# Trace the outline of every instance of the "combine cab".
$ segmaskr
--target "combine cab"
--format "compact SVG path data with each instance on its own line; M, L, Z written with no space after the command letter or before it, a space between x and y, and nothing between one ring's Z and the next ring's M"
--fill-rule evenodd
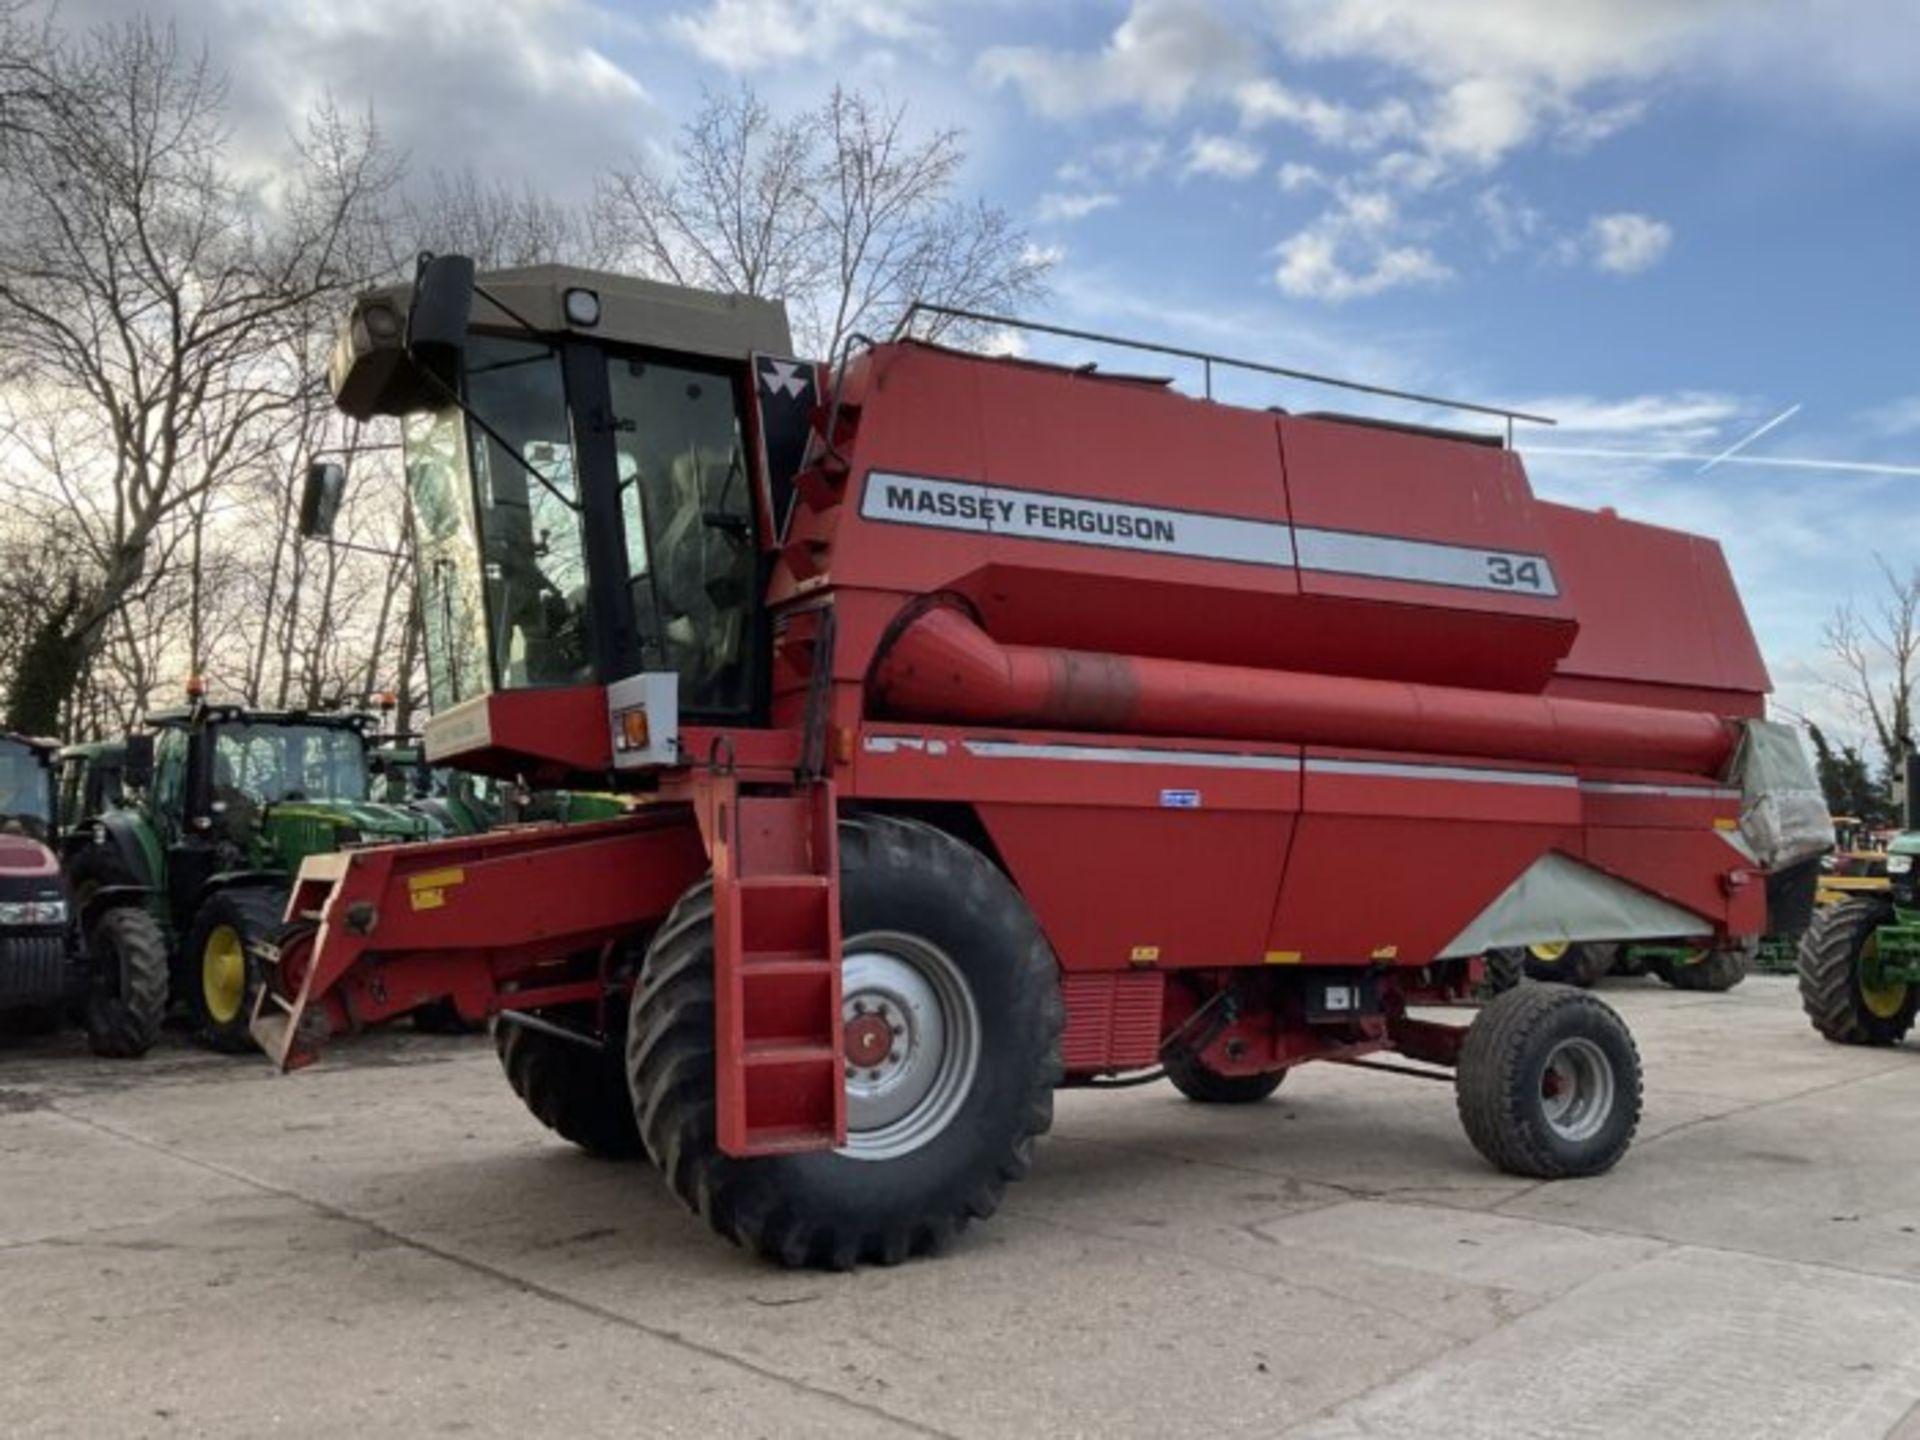
M1640 1065L1624 1025L1594 997L1560 986L1518 986L1457 1026L1415 1012L1470 996L1486 950L1542 942L1657 940L1726 947L1767 928L1767 872L1799 857L1742 830L1741 741L1762 732L1766 677L1719 549L1709 541L1536 500L1517 456L1494 438L1197 401L1152 381L955 352L901 337L854 354L834 376L792 359L779 307L555 267L485 276L442 256L407 290L363 298L346 324L330 379L348 414L401 416L430 642L430 761L539 786L626 791L633 816L310 859L300 873L255 1032L283 1067L310 1063L326 1039L438 997L495 1026L505 1076L542 1123L595 1152L649 1154L674 1192L722 1234L788 1264L891 1263L992 1212L1050 1124L1053 1092L1158 1068L1199 1103L1261 1100L1298 1064L1392 1053L1456 1071L1460 1115L1472 1144L1507 1171L1546 1178L1602 1172L1624 1154L1639 1118Z

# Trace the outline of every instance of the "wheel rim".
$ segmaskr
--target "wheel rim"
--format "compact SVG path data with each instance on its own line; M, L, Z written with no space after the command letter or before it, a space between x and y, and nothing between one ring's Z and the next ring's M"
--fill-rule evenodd
M1586 1038L1571 1038L1560 1042L1549 1055L1541 1079L1542 1113L1550 1129L1563 1140L1578 1142L1590 1139L1606 1124L1614 1106L1616 1082L1613 1064L1600 1047Z
M1541 942L1530 944L1527 948L1529 955L1536 960L1549 963L1557 962L1565 958L1571 947L1570 942Z
M236 928L221 924L210 933L203 952L202 973L203 996L208 1015L217 1024L226 1025L238 1018L243 1004L246 986L246 957L244 943Z
M1858 985L1862 1002L1875 1019L1892 1020L1899 1017L1907 1001L1909 987L1906 981L1894 981L1878 986L1868 985L1863 975ZM1878 959L1877 936L1869 935L1861 948L1860 957L1862 962L1872 962Z
M845 942L842 978L848 1140L839 1154L861 1160L892 1160L921 1148L948 1127L970 1094L979 1065L981 1046L979 1014L964 976L946 953L915 936L877 931Z

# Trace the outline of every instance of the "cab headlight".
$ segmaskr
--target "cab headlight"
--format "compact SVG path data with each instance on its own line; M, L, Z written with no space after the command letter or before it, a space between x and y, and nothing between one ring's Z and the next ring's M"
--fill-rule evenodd
M1910 854L1896 854L1887 856L1886 869L1888 876L1898 876L1908 874L1913 868L1914 856Z

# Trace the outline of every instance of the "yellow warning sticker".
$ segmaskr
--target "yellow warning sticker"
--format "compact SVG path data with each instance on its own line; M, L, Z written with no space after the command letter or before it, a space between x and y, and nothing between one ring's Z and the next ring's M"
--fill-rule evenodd
M1265 953L1264 959L1266 964L1299 964L1303 957L1301 952L1293 950L1273 950Z
M1719 831L1736 831L1739 827L1739 822L1736 818L1724 817L1716 817L1713 822L1713 827Z
M1386 945L1374 949L1370 955L1370 959L1391 961L1397 959L1398 951L1397 945Z
M1136 945L1131 948L1130 955L1130 962L1134 964L1152 964L1159 960L1161 952L1159 946L1143 945Z
M463 868L451 867L425 872L409 877L407 883L411 907L415 912L442 908L446 903L446 890L464 884L465 876Z

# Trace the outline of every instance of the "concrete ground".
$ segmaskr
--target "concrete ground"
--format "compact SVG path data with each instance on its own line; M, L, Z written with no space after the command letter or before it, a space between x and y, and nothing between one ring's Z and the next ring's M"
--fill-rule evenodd
M726 1247L670 1200L646 1166L594 1163L547 1135L508 1093L487 1042L394 1035L338 1046L320 1068L292 1078L173 1047L134 1065L91 1061L75 1038L0 1042L0 1432L8 1436L883 1436L1884 1436L1920 1436L1920 1048L1840 1050L1812 1034L1788 980L1756 978L1726 997L1684 995L1631 979L1604 988L1635 1028L1649 1077L1641 1137L1618 1171L1597 1180L1538 1185L1491 1172L1460 1135L1450 1086L1328 1066L1303 1069L1272 1102L1235 1112L1191 1106L1166 1087L1062 1095L1055 1133L999 1215L940 1259L844 1276L781 1273Z

